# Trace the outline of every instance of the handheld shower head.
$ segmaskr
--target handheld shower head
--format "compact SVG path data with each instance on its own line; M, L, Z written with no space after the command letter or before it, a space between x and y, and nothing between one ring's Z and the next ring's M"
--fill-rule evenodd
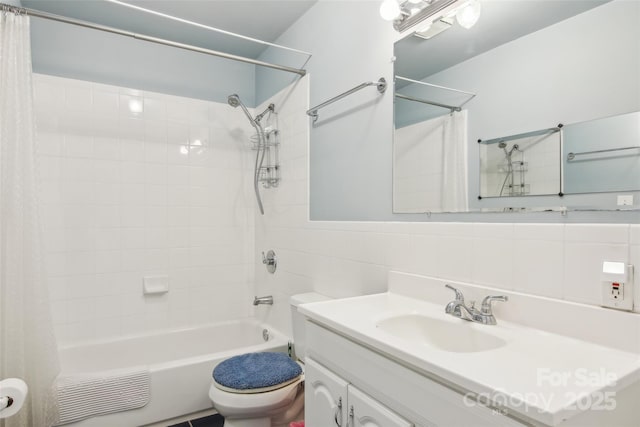
M228 104L233 107L235 108L239 106L240 104L240 100L238 95L237 94L233 94L228 96Z
M256 153L256 161L254 169L254 189L259 209L261 214L264 214L264 210L261 199L258 185L259 181L260 173L265 156L266 147L264 131L258 120L252 117L252 116L237 94L233 94L228 96L227 100L230 106L235 108L240 106L242 110L257 133L258 139L258 143Z
M250 113L246 107L242 102L237 94L231 94L233 95L229 95L227 100L230 106L236 108L240 106L254 128L258 129L258 124L256 120L252 117Z

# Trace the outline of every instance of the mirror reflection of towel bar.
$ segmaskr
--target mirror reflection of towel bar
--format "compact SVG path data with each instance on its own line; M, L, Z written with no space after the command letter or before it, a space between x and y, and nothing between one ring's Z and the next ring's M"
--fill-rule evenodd
M452 112L459 112L463 110L460 107L434 102L413 97L398 93L395 93L395 97L402 99L408 100L425 104L431 105L448 109Z
M600 153L612 152L619 151L636 149L640 149L640 146L632 146L628 147L625 147L609 149L591 151L581 152L576 152L578 153L571 152L567 154L567 160L569 161L575 159L576 156L586 155Z

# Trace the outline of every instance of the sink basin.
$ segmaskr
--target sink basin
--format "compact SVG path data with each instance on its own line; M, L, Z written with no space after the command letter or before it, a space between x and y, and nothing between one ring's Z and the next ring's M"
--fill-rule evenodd
M478 330L476 325L466 321L456 319L452 322L418 314L407 314L383 319L377 323L376 327L388 334L406 340L425 344L449 352L478 352L492 350L504 346L507 341L488 333ZM482 326L490 328L493 326Z

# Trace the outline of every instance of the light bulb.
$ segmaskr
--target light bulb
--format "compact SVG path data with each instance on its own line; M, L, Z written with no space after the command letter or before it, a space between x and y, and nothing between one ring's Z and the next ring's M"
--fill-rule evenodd
M456 19L459 24L464 28L468 29L474 26L478 20L480 15L481 9L481 3L477 0L472 0L469 2L456 13Z
M401 12L400 6L396 0L384 0L380 7L380 14L382 18L388 21L392 21L400 16Z

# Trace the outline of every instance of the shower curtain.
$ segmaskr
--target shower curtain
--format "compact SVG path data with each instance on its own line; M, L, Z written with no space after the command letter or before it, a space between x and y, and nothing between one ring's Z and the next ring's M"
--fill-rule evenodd
M29 17L6 8L0 11L0 379L11 377L23 378L30 389L24 407L15 415L0 421L0 427L32 427L49 426L55 423L57 415L53 385L59 370L57 350L43 270L43 255L38 198L35 128L32 93Z
M467 110L457 112L450 113L444 120L443 127L443 156L442 163L443 169L441 195L441 206L443 212L465 212L468 210L467 151Z

